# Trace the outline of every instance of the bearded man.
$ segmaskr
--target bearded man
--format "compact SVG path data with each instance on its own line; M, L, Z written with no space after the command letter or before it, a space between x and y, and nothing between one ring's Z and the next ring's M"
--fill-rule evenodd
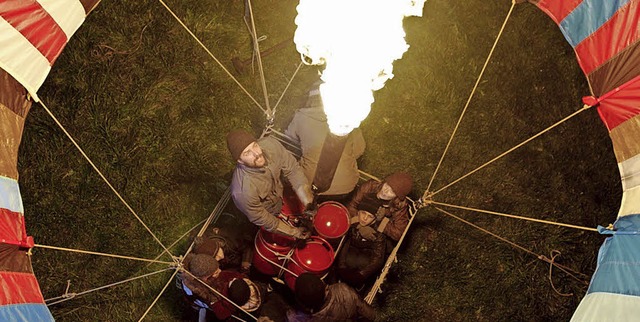
M227 138L227 146L236 164L231 183L231 194L236 207L247 216L252 223L269 231L300 239L308 238L311 233L303 228L291 226L278 218L282 211L283 205L283 177L289 182L303 206L308 207L313 201L313 197L309 183L297 161L275 138L267 137L256 140L254 136L244 130L235 130L228 133Z

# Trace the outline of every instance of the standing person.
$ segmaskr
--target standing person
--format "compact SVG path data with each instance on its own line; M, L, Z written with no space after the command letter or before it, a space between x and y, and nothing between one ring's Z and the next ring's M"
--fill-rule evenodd
M330 132L319 89L321 81L317 81L309 92L307 101L304 107L297 110L285 133L288 136L299 143L302 151L300 163L308 180L318 189L318 202L330 200L346 203L358 182L359 174L357 160L365 151L365 142L361 131L358 127L346 136L340 137L335 135Z
M302 307L296 311L289 311L287 317L289 322L311 322L334 321L374 321L376 317L376 313L374 308L361 299L354 289L343 283L338 283L327 286L317 275L306 272L301 274L296 280L294 293L297 300Z
M356 218L358 205L365 200L374 203L379 207L378 210L384 217L378 226L377 230L383 233L392 240L396 242L400 239L409 222L409 211L406 196L411 192L413 183L412 177L408 174L403 172L396 172L386 177L382 183L372 179L367 181L357 189L347 207L351 216Z
M245 130L235 130L228 133L227 138L227 146L236 164L231 183L231 194L235 204L240 211L244 213L251 222L269 231L301 239L308 238L309 232L303 228L290 226L278 218L282 211L283 203L283 183L281 179L282 175L288 180L301 203L307 208L313 201L313 197L308 181L294 157L274 138L267 137L257 140Z

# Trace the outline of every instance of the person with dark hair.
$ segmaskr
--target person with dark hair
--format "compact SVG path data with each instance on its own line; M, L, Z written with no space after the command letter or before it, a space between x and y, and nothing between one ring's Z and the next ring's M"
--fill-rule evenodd
M188 254L183 262L184 268L191 274L180 272L181 286L187 298L197 309L204 308L212 311L218 320L225 320L238 311L237 307L228 301L224 297L241 307L244 311L251 312L258 310L264 302L267 291L265 285L252 281L244 274L234 271L226 271L220 270L218 263L213 256L205 254Z
M198 254L206 254L212 256L216 259L223 270L235 269L244 272L248 272L251 265L251 261L253 254L253 237L248 233L252 229L247 229L241 225L234 226L214 227L210 227L204 232L202 236L194 238L192 252Z
M247 312L251 313L259 309L264 301L266 294L266 287L250 280L243 274L232 272L227 272L223 271L212 286L224 296ZM237 307L225 299L222 298L211 306L211 310L215 313L217 319L222 320L226 320L239 311Z
M231 183L231 194L236 206L252 223L269 231L305 240L311 234L303 228L290 226L278 218L282 211L284 186L280 176L284 176L291 185L300 202L305 208L312 204L313 196L309 183L297 161L275 138L267 137L256 140L254 136L243 130L235 130L228 133L227 138L227 146L236 164Z
M413 184L413 179L409 174L402 172L396 172L386 177L381 183L375 180L369 180L363 184L357 189L347 207L352 218L358 215L357 208L360 203L366 200L378 206L377 210L383 218L378 226L377 230L383 233L392 240L396 242L400 239L409 222L409 211L406 196L411 192Z
M206 286L211 285L213 280L217 278L221 272L218 263L213 256L202 254L188 254L183 262L184 269L191 273L180 272L179 277L181 281L181 286L188 300L192 303L200 307L208 308L219 299L217 294Z
M366 200L358 204L358 216L352 218L352 223L346 238L346 242L341 250L337 259L336 270L338 276L340 280L356 288L360 288L369 278L380 270L384 264L386 241L386 237L382 233L375 230L374 227L382 218L382 216L376 217L378 205Z
M287 317L289 322L316 321L347 321L351 320L368 321L374 321L376 316L374 308L362 300L353 288L343 283L338 283L327 286L317 275L306 272L301 274L296 280L294 293L297 301L302 306L300 310L288 312Z
M284 133L301 146L302 155L299 162L307 178L315 187L318 194L317 199L318 203L330 200L346 203L359 180L359 174L357 160L364 152L366 145L361 130L357 127L346 136L338 136L330 132L320 92L321 80L313 84L308 94L307 100L304 106L296 111L292 120Z

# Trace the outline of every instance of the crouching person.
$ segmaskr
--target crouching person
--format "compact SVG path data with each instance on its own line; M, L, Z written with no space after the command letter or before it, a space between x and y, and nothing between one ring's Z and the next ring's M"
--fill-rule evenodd
M369 278L379 272L384 263L386 240L385 235L375 229L376 225L383 216L375 217L379 206L370 202L361 202L357 208L358 217L352 217L352 223L346 239L346 243L340 252L337 262L337 273L340 280L356 288L361 288Z
M327 286L317 275L306 272L300 275L296 280L294 293L297 301L301 306L299 310L290 310L287 315L288 321L293 322L314 321L312 322L331 321L347 321L351 320L366 321L374 321L376 316L374 308L362 300L353 288L343 283L338 283Z

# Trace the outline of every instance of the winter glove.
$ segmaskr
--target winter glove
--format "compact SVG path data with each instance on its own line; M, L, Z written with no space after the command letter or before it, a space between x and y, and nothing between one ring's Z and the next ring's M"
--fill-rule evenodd
M316 203L314 202L311 203L306 205L305 209L303 211L303 215L311 220L313 220L314 216L317 214L318 208Z
M376 237L376 230L369 226L363 226L359 225L358 228L357 227L359 233L364 239L369 240L374 240Z
M311 237L311 231L307 229L304 227L296 227L296 228L298 232L294 237L298 239L302 239L305 240Z
M311 234L310 231L306 230L305 228L297 227L293 227L288 225L281 221L280 222L279 220L277 228L276 226L276 232L286 236L293 237L297 239L305 239L309 238Z

